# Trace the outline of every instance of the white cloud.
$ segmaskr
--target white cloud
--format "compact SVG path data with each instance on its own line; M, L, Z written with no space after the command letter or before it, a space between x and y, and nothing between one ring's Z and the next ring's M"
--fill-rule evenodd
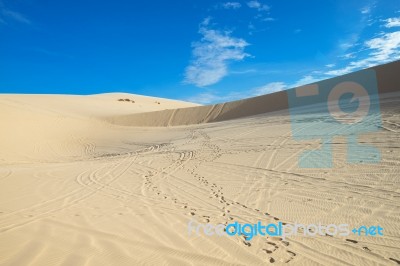
M246 94L239 92L230 92L226 94L222 95L219 95L213 92L207 92L203 93L200 93L191 97L185 99L185 101L202 104L211 104L225 102L246 98Z
M373 1L366 5L362 8L361 7L360 11L362 15L366 15L366 16L372 13L373 9L376 8L377 4L377 1Z
M201 104L208 104L216 102L221 100L221 97L218 96L212 93L201 93L199 94L185 99L185 101Z
M335 66L335 64L329 64L325 65L327 68L331 68Z
M325 74L333 76L338 76L346 74L350 72L353 68L350 64L349 66L344 67L344 68L333 70L327 71Z
M218 82L228 74L228 64L232 61L240 61L249 55L244 52L245 47L249 45L244 39L232 37L230 36L230 32L223 32L207 28L210 21L206 19L200 26L199 33L203 36L201 40L192 44L193 49L192 53L193 57L192 61L185 71L185 76L184 83L193 84L199 87L202 87L214 84Z
M343 52L344 52L358 45L359 38L359 34L357 33L353 33L346 36L346 37L339 40L338 44L338 48Z
M285 89L287 89L287 85L283 82L272 82L260 87L255 89L251 91L251 96L257 96L271 93L281 91Z
M293 31L295 32L293 33L298 34L302 32L302 29L297 29Z
M251 8L257 9L259 11L267 11L271 8L269 6L265 4L261 4L259 1L255 0L247 2L248 7Z
M355 53L349 53L345 54L342 56L341 57L345 59L350 59L355 57Z
M219 102L225 102L237 100L258 96L275 92L284 90L288 88L284 82L272 82L263 86L255 88L240 92L237 91L233 91L223 95L219 95L213 92L209 92L201 93L184 100L187 101L202 104L210 104Z
M265 85L261 87L250 90L246 97L250 97L268 94L284 90L297 87L308 84L314 83L319 81L323 79L323 77L318 78L310 75L305 76L293 83L289 84L286 83L281 81L277 82L272 82Z
M371 6L366 6L364 7L359 11L363 14L369 14L371 11Z
M266 17L268 18L263 18L262 21L275 21L275 19L271 17Z
M352 47L353 47L354 44L353 43L343 42L344 43L340 43L339 46L342 50L347 50Z
M390 18L386 20L385 19L386 25L384 26L388 28L395 27L400 27L400 17L396 18Z
M291 88L297 87L308 84L316 82L322 79L320 78L316 78L310 75L307 75L305 76L299 80L289 86Z
M381 64L400 59L400 31L395 32L385 33L379 37L368 40L363 43L368 53L365 57L356 61L353 61L343 68L329 71L324 74L336 76L342 75L358 69L371 67L376 65Z
M238 2L226 2L222 4L222 7L226 9L237 9L241 7L241 4Z
M382 62L386 62L398 58L400 54L400 31L396 31L398 32L386 33L381 37L372 39L366 42L366 46L370 49L372 49L371 55L372 55L371 61Z
M251 1L246 4L251 8L257 8L261 7L261 4L257 1Z

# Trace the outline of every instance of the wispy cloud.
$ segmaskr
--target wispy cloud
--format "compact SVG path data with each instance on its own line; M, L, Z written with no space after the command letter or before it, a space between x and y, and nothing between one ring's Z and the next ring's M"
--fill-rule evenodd
M251 90L247 93L246 97L250 97L268 94L284 90L297 87L308 84L314 83L324 79L324 77L320 75L318 76L306 75L304 76L298 80L292 83L288 83L280 81L275 82L271 82L263 86Z
M287 85L283 82L272 82L265 85L255 89L251 90L249 97L253 96L257 96L267 94L276 92L281 91L285 89L287 89Z
M228 93L221 95L215 92L210 92L200 93L184 100L191 102L202 104L208 104L224 102L238 100L246 98L253 97L280 91L287 89L289 87L283 82L272 82L263 86L257 87L244 91L232 91Z
M296 34L298 34L302 32L302 29L295 29L294 32Z
M307 75L305 76L304 76L300 79L294 83L289 85L288 88L293 88L308 84L314 83L323 79L323 77L316 77L311 75Z
M256 9L259 11L269 11L270 7L268 5L260 3L259 1L255 0L247 2L248 7Z
M25 16L18 12L13 11L5 9L1 11L3 12L1 13L5 16L3 17L7 17L21 23L30 24L31 24L31 21L25 17Z
M363 68L371 67L376 65L381 64L400 59L400 31L395 31L397 32L384 33L379 37L368 40L364 42L364 46L368 53L363 57L355 61L350 62L347 66L339 69L327 71L326 74L335 76L337 75L341 75Z
M292 83L289 83L281 81L270 82L264 85L248 89L244 91L232 91L228 93L221 95L213 91L209 91L204 93L200 93L184 100L188 101L201 104L210 104L231 101L243 99L268 94L285 90L292 88L298 87L304 85L314 83L326 78L328 76L321 74L315 76L311 75L306 75Z
M377 6L377 1L373 0L374 1L364 1L366 2L370 2L368 3L360 9L360 13L364 15L368 15L372 13L373 9Z
M275 21L275 19L271 17L266 17L268 18L262 18L262 21Z
M209 28L209 19L205 19L200 26L199 32L202 36L201 40L192 44L193 49L192 51L193 59L189 66L186 69L184 82L188 84L193 84L199 87L205 87L217 83L228 74L228 64L233 61L240 61L249 55L244 52L245 47L249 45L244 39L233 37L231 36L231 32L225 32Z
M359 11L363 14L369 14L371 11L371 7L372 6L368 5L364 7Z
M9 9L7 8L6 7L2 1L0 1L0 23L5 24L7 24L8 21L14 21L25 24L31 24L31 22L27 17L20 13Z
M201 104L208 104L218 102L222 100L223 98L213 93L208 92L206 93L201 93L190 97L186 99L184 100L186 101Z
M241 6L242 5L238 2L224 2L226 3L222 3L222 7L226 9L239 9Z
M349 52L351 53L347 53L343 55L339 56L340 58L347 59L355 58L355 53L353 52Z
M232 101L244 98L245 95L241 92L230 92L226 94L222 95L217 94L219 93L211 92L207 92L203 93L200 93L189 98L185 99L185 101L202 104L211 104L225 102Z
M400 27L400 17L395 17L397 18L390 18L386 20L383 20L386 22L385 27L389 28L396 27Z
M346 51L355 46L360 38L359 33L352 33L347 36L339 41L338 45L341 51Z

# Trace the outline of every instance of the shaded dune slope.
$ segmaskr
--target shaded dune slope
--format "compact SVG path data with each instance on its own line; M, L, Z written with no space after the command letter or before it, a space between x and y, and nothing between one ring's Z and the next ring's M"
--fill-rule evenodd
M274 93L246 99L212 105L174 109L152 112L111 116L106 119L113 124L128 126L143 126L158 127L175 126L216 122L241 118L266 113L288 109L288 92L297 89L293 88L287 91L282 91ZM399 75L400 71L400 61L396 61L391 63L370 68L375 70L380 95L391 93L398 92L400 88L400 80ZM347 77L355 73L351 73L346 75L330 79L331 80ZM356 72L356 74L369 69ZM326 82L326 80L316 83Z

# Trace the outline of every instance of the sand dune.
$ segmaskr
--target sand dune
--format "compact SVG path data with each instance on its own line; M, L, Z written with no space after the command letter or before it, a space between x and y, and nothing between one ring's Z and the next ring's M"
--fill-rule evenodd
M110 93L86 96L66 95L15 95L5 94L0 96L0 120L2 124L2 129L0 143L0 161L10 162L51 161L56 161L73 158L79 160L91 149L86 142L110 142L109 137L112 131L119 131L105 121L104 117L112 115L120 115L169 109L182 107L197 106L197 104L151 97L142 96L123 93ZM134 103L125 99L136 101ZM117 136L116 141L119 141Z
M351 164L346 161L347 139L339 136L333 140L334 167L321 169L299 168L298 157L304 150L321 146L318 140L299 141L294 139L286 92L217 105L195 107L194 104L126 94L112 94L88 96L46 95L0 95L0 122L2 126L0 144L0 265L262 265L270 263L278 265L397 265L400 260L400 148L399 144L400 124L399 62L376 67L382 120L381 130L360 135L360 143L373 145L380 150L382 158L378 164ZM347 236L288 237L284 240L279 237L256 237L250 241L243 236L223 237L188 234L188 222L192 219L200 223L262 222L307 223L366 225L381 225L384 229L384 235L379 237ZM135 103L117 99L134 99Z
M113 115L108 118L110 122L121 125L140 126L172 126L196 124L223 121L240 118L288 109L288 101L287 90L274 93L231 102L199 107L179 108L175 110L170 110L121 115ZM395 93L399 91L400 85L400 81L397 76L400 68L400 60L392 63L371 68L376 72L379 94Z

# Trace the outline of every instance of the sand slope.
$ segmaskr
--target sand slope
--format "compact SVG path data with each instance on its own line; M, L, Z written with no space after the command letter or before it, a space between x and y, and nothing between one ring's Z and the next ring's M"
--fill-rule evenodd
M391 85L379 86L387 92L381 92L382 130L362 135L359 141L376 146L382 152L382 161L378 164L348 164L345 159L347 144L345 137L336 137L333 146L335 168L320 169L298 168L297 156L306 149L319 146L319 140L297 141L292 138L289 113L287 109L270 113L262 113L265 107L254 105L255 101L263 102L268 97L193 109L191 104L144 98L141 108L131 107L141 101L139 96L124 96L137 99L135 103L117 101L118 95L74 96L36 96L0 95L0 121L2 126L0 144L0 265L264 265L270 263L279 265L396 265L400 252L400 96ZM205 223L252 222L319 223L348 223L352 225L380 225L386 230L383 237L341 237L319 236L314 238L294 237L284 240L274 237L257 237L249 242L242 236L229 237L188 236L187 225L191 219ZM132 112L161 110L167 106L191 108L155 113L127 115ZM398 84L399 79L394 77L380 84ZM286 101L275 94L277 106ZM160 127L145 127L152 123ZM189 122L194 125L182 126Z
M229 120L288 109L288 94L286 90L274 93L236 101L205 106L163 111L147 112L134 114L116 115L109 115L108 120L112 123L121 125L138 126L150 126L154 127L161 126L172 126L196 124ZM400 67L400 60L387 64L378 66L371 68L376 72L379 94L397 93L400 89L400 81L398 74ZM354 74L353 73L341 77L345 78Z
M0 142L0 161L8 162L53 161L63 160L67 158L80 160L90 149L88 142L97 141L103 141L109 142L110 131L116 130L106 122L104 118L111 115L120 115L169 109L183 107L197 106L197 104L151 97L122 93L108 93L104 94L86 96L68 95L14 95L6 94L0 95L0 119L2 126ZM120 99L127 99L136 101L120 101Z

